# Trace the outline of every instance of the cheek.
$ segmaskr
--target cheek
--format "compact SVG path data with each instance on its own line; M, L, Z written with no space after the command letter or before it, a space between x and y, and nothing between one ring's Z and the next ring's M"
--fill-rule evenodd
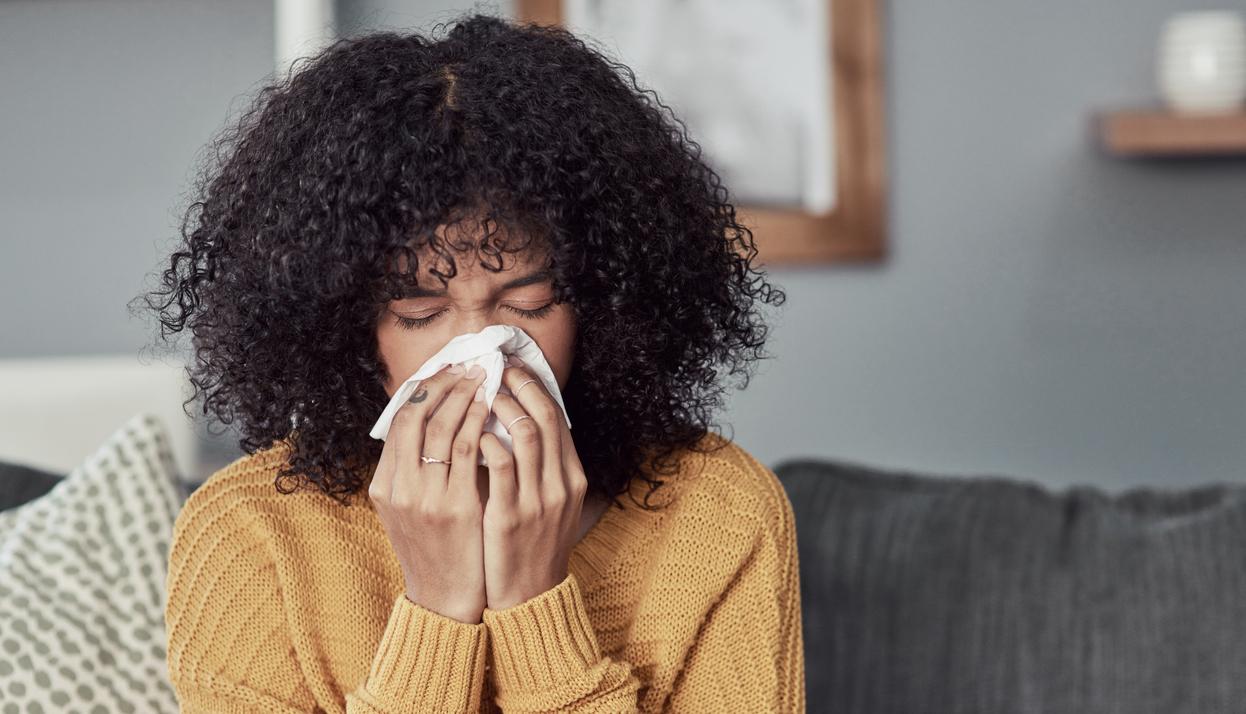
M428 340L416 339L413 334L399 327L383 324L377 329L377 350L379 359L386 368L387 378L384 387L388 396L392 397L402 383L436 352L437 347L430 347Z
M548 325L543 325L541 329L524 327L537 343L550 366L561 391L565 388L573 364L576 339L576 324L573 311L568 307L564 307L548 317Z

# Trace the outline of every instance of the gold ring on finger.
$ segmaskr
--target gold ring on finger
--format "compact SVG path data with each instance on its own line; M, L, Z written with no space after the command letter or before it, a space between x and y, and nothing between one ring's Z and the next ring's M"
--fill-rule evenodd
M443 460L432 457L421 455L420 458L424 463L440 463L450 465L452 461L448 460Z
M529 383L538 381L530 378L522 383L514 390L513 394L516 398L520 390Z

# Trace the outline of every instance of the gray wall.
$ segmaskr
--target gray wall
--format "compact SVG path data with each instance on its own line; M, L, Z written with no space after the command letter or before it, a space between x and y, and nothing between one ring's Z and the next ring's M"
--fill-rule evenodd
M1189 484L1246 477L1246 161L1128 162L1102 156L1089 141L1088 116L1102 106L1130 105L1153 98L1152 57L1160 26L1167 14L1189 8L1182 0L1101 0L1087 4L908 0L890 4L887 49L893 259L880 269L776 271L790 298L773 346L778 358L733 404L731 415L740 441L766 461L797 455L837 457L908 468L952 472L998 472L1058 484L1089 482L1111 488L1140 484Z
M149 327L129 317L125 302L142 290L144 275L155 268L177 226L196 154L232 108L230 102L256 85L273 65L272 5L244 0L141 2L133 0L7 0L0 7L0 231L0 357L134 352L145 341Z
M1128 162L1102 156L1088 139L1088 115L1099 107L1131 104L1154 97L1150 70L1158 27L1169 13L1189 8L1177 0L1120 0L1055 4L903 1L890 3L886 12L892 255L884 266L772 270L790 300L775 318L774 354L721 418L726 432L768 464L794 456L828 457L942 473L1002 473L1058 485L1086 482L1110 489L1142 484L1189 485L1218 480L1246 480L1246 311L1246 161ZM138 351L150 328L128 318L124 306L172 237L194 156L240 98L272 71L272 12L264 2L141 3L130 0L35 2L0 2L0 215L0 357ZM428 26L473 2L343 2L341 27Z

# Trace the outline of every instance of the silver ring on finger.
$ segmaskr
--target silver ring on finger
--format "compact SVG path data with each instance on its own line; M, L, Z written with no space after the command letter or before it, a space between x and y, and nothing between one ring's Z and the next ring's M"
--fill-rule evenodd
M509 433L511 430L511 426L518 421L524 419L528 419L532 418L528 415L522 415L513 420L507 424L505 428Z
M514 390L512 394L517 398L517 396L520 390L529 383L539 381L531 378L522 383Z
M533 381L537 381L534 379L527 379L522 381L518 387L510 394L517 399L520 397L520 390L526 386Z
M450 465L452 461L448 460L444 460L433 457L423 456L425 455L420 455L420 459L425 463L440 463Z

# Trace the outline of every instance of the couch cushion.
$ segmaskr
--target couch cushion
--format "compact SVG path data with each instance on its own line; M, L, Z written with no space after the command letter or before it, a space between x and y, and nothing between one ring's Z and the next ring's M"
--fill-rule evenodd
M0 461L0 512L18 506L41 496L52 488L64 476L28 466Z
M164 429L152 416L137 415L126 423L89 457L46 494L18 508L0 512L0 701L17 711L80 711L145 712L176 711L176 699L167 679L163 614L168 553L175 516L184 498Z
M1000 477L935 477L811 460L791 460L774 468L795 507L801 566L807 689L810 712L887 714L905 712L1119 712L1128 714L1243 711L1246 690L1246 487L1226 484L1167 491L1142 488L1116 495L1081 486L1057 493L1031 483Z

